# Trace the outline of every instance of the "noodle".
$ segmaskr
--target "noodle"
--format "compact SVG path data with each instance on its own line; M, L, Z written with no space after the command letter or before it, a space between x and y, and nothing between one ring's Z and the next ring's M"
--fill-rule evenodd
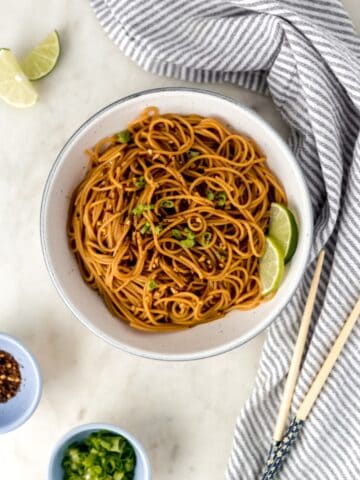
M76 189L71 202L68 229L70 246L75 255L86 283L100 293L111 312L134 328L157 332L185 328L220 318L232 309L247 310L255 307L263 301L259 276L259 259L263 254L271 201L286 203L285 193L266 165L264 156L253 140L230 131L217 120L196 115L159 114L157 107L149 107L135 120L129 124L125 141L116 135L102 139L89 151L90 167L85 178Z

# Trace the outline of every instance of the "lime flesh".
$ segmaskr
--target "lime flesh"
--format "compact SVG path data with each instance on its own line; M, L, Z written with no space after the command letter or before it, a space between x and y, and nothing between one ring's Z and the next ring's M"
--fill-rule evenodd
M12 52L8 49L0 49L0 97L10 105L23 108L32 106L36 101L38 97L37 93L33 86L27 78L21 68Z
M262 291L262 295L266 296L276 291L280 286L284 273L284 258L280 248L276 241L270 237L266 237L266 243L264 255L260 258L259 268Z
M58 33L54 30L40 43L30 52L26 56L21 62L21 67L28 79L33 80L37 80L42 78L49 74L55 67L58 61L60 54L60 43Z
M272 203L270 210L270 221L268 235L276 241L282 252L284 257L285 263L289 262L296 250L298 239L298 227L293 213L286 207L277 203Z

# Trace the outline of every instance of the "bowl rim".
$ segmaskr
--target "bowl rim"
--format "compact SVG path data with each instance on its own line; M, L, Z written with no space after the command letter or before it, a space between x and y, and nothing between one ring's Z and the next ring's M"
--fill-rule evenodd
M189 361L207 358L229 352L253 339L268 327L278 316L288 303L298 286L305 271L310 255L313 236L313 212L309 190L303 173L293 153L287 144L276 130L254 110L241 102L225 95L205 89L189 87L162 87L142 90L118 99L102 108L87 119L69 138L59 152L50 170L45 184L41 201L40 216L40 237L43 257L52 282L63 301L77 319L93 333L111 345L125 352L149 359L165 361ZM305 240L305 254L301 260L301 264L297 273L293 288L285 295L282 304L273 310L272 314L258 325L242 336L219 346L205 349L195 353L165 354L144 350L137 347L133 347L111 337L96 327L76 308L63 290L52 264L51 258L48 252L46 233L46 215L49 196L49 191L58 168L67 152L80 134L96 119L119 105L135 98L152 94L159 94L164 92L186 92L192 94L198 94L216 97L223 101L228 102L245 111L273 135L277 141L293 160L293 165L300 179L305 194L303 204L308 213L309 221L309 236Z
M122 436L128 440L134 448L136 455L140 457L144 468L144 476L142 480L151 480L151 467L149 458L144 447L137 438L126 430L113 424L93 422L90 423L79 425L69 430L59 438L53 447L48 466L48 480L53 480L53 471L55 464L55 458L59 451L65 444L71 440L71 438L80 433L85 433L91 430L107 430Z
M0 332L0 342L2 338L14 345L17 350L22 352L29 360L29 364L35 376L36 387L34 391L34 395L30 404L13 422L9 423L2 427L0 425L0 434L4 434L16 429L22 425L33 415L39 404L42 393L42 378L39 364L34 355L19 339L6 333ZM8 353L15 355L14 351Z

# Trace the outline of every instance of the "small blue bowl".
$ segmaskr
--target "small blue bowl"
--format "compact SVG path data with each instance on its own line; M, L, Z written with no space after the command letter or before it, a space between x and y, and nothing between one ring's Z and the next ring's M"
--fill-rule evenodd
M91 423L89 424L81 425L71 430L58 441L51 456L48 472L48 480L63 480L64 472L62 467L62 463L66 450L73 442L82 441L92 433L101 430L106 430L122 436L128 440L134 448L136 456L136 466L134 480L151 480L151 471L148 457L143 447L136 438L126 431L114 425L103 423Z
M9 335L0 332L0 350L3 350L11 354L19 364L22 379L19 391L15 396L5 403L0 403L0 434L6 433L19 427L29 419L36 409L40 400L42 389L42 383L39 365L31 352L17 339Z

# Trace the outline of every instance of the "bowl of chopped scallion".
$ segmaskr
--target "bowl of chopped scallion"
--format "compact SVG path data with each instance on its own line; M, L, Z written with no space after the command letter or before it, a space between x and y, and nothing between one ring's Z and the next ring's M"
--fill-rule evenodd
M151 480L151 474L149 461L143 446L130 434L117 426L106 424L94 423L76 427L61 438L55 447L49 465L48 480Z

